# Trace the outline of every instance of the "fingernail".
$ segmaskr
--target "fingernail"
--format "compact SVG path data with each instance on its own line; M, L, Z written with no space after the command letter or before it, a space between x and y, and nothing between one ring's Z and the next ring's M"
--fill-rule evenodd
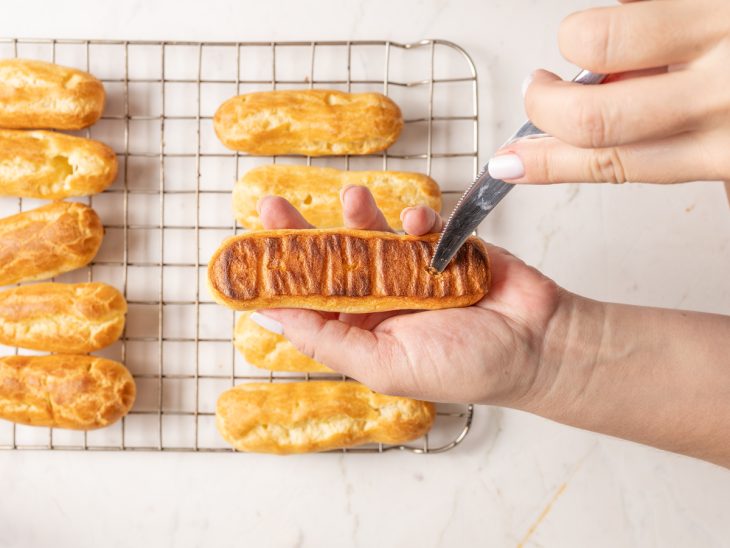
M521 178L525 175L525 168L519 156L511 153L496 156L489 160L488 167L489 174L493 179L505 180Z
M343 204L345 195L349 190L355 186L356 185L347 185L341 189L340 192L340 200Z
M401 222L403 222L406 214L410 211L416 208L412 207L407 207L402 210L400 214L400 218Z
M261 327L269 331L278 335L284 335L284 330L283 325L279 322L258 312L253 312L250 317L252 321Z
M533 73L532 73L526 77L523 81L521 86L521 90L523 97L523 99L526 95L528 89L532 82L534 78Z

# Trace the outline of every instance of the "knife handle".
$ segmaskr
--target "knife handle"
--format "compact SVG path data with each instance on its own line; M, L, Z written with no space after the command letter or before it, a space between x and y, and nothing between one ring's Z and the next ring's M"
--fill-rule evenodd
M515 186L490 177L488 173L488 164L486 164L473 183L461 197L451 214L445 226L431 261L431 266L439 272L442 272L464 242L480 223ZM533 136L545 136L544 132L528 120L513 136L507 143L523 138ZM574 78L573 82L586 85L600 84L604 79L605 75L583 70Z

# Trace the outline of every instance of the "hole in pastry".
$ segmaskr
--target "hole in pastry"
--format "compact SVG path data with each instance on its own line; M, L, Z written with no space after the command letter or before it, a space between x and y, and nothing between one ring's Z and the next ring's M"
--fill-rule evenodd
M58 173L60 178L63 179L73 174L74 170L67 157L58 155L51 158L51 165L54 172Z
M304 198L303 203L305 205L310 205L312 202L312 196L313 195L309 194Z

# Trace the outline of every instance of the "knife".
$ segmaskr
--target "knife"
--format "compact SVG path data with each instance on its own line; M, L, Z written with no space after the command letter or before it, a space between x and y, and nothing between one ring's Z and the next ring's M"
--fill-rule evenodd
M475 180L458 201L448 220L437 244L430 266L438 272L442 272L469 236L515 185L489 177L487 162ZM583 70L574 78L573 82L588 85L598 84L602 82L606 75ZM530 136L542 135L545 133L528 120L507 142Z

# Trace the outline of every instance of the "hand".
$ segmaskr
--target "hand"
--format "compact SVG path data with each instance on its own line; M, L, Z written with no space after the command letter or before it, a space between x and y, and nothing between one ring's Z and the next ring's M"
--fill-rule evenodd
M596 86L585 86L563 81L556 75L542 70L536 71L526 91L525 106L529 119L552 137L519 141L504 147L490 162L490 174L517 183L581 182L586 181L622 183L626 181L669 183L697 180L730 180L730 47L730 3L726 0L684 0L627 2L620 6L592 9L574 14L563 20L559 35L560 49L565 58L582 68L612 75L606 83Z
M300 351L333 369L360 381L379 392L445 402L472 402L511 405L540 391L542 359L548 330L566 295L551 281L504 250L494 246L488 246L492 272L492 286L487 297L475 305L466 308L411 312L394 312L356 315L323 313L307 310L284 309L259 311L281 324L285 335ZM387 231L391 230L366 187L347 187L342 194L344 225L351 228ZM258 206L263 226L270 229L311 227L291 204L279 197L265 197ZM405 209L402 216L404 230L410 234L419 235L442 230L442 219L431 209L422 206Z
M281 324L285 335L304 353L382 393L409 396L432 401L488 403L518 408L572 425L703 458L730 468L730 438L726 435L730 417L730 376L727 372L730 353L730 317L601 303L570 294L502 249L489 245L493 284L487 296L474 306L458 309L354 315L287 309L260 311ZM367 188L349 186L342 193L344 220L347 227L375 230L390 230ZM266 229L311 227L291 205L280 197L266 197L259 202L259 213ZM441 230L441 220L432 209L417 207L404 210L402 218L405 231L416 235Z

